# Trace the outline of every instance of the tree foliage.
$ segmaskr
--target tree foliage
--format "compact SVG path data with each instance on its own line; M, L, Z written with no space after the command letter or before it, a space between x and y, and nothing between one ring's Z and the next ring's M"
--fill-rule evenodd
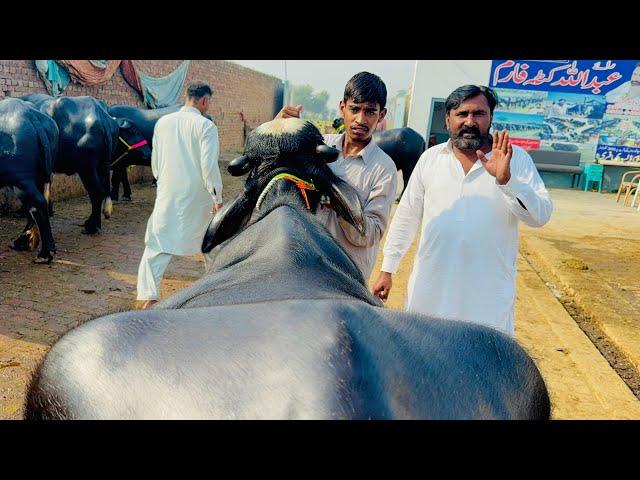
M314 92L312 86L307 84L303 85L292 85L291 104L295 105L299 104L303 104L303 115L308 118L323 119L328 119L332 112L328 107L329 93L325 90Z

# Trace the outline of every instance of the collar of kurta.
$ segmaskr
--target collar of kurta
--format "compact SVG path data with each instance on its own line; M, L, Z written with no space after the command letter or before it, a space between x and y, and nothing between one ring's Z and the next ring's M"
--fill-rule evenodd
M361 150L355 155L349 155L348 158L361 158L366 164L370 158L374 149L378 148L374 140L372 138L369 143ZM343 133L333 141L331 146L332 146L340 150L342 156L346 158L343 152L343 144L345 136L345 133Z
M181 107L180 111L183 111L197 114L198 115L202 115L200 111L197 108L185 105L182 107Z

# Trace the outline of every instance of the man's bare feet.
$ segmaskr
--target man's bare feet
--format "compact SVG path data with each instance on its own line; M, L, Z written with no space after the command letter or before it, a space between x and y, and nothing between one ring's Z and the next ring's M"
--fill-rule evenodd
M157 300L148 300L143 304L142 309L148 309L152 307L156 302L157 304Z

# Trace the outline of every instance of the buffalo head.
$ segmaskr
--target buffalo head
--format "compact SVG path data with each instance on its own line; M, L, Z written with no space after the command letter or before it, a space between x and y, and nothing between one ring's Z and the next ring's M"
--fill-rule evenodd
M303 206L314 214L321 201L329 203L336 213L362 232L364 228L363 210L357 192L348 184L336 176L326 164L337 159L340 151L324 144L323 136L311 122L295 118L272 120L261 125L252 131L247 138L244 154L230 162L228 170L231 175L238 176L249 173L243 193L222 208L213 218L203 240L202 251L206 253L235 234L248 224L253 212L257 210L264 215L274 208L285 203Z
M139 160L150 161L151 153L151 145L149 145L145 138L133 122L126 118L116 118L119 129L118 141L114 153L112 161L112 167L118 163L125 162L127 165L140 163L131 161L135 156Z

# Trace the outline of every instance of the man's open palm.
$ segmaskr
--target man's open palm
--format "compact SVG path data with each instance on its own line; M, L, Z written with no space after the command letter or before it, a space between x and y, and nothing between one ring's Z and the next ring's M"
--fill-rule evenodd
M494 141L492 147L490 159L481 150L477 150L476 153L481 161L483 166L489 174L495 177L499 184L505 185L510 180L510 163L513 151L511 143L509 141L509 136L505 129L501 132L497 132L494 136Z

